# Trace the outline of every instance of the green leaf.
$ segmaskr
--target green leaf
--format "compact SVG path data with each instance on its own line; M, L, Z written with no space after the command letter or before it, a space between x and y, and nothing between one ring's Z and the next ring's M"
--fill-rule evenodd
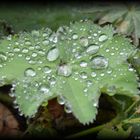
M115 35L112 26L101 27L94 24L90 21L81 21L79 22L71 23L70 27L62 26L55 32L53 32L48 28L37 31L35 30L30 33L22 33L18 36L9 37L6 39L1 41L1 50L0 61L1 67L0 69L1 85L8 83L12 83L13 86L11 96L15 96L16 100L14 101L18 106L20 111L26 116L33 116L41 104L57 96L58 103L64 106L66 113L73 113L76 118L83 124L88 124L96 118L98 104L101 91L111 96L118 94L124 95L132 97L138 95L138 88L137 76L135 71L128 62L127 59L132 55L136 48L131 45L129 40L119 35Z
M101 5L95 4L92 8L86 9L85 10L85 14L88 13L93 14L99 12L100 12L99 21L99 23L100 25L108 23L108 22L113 24L116 28L116 31L119 33L125 34L125 35L129 36L131 35L133 39L134 44L137 46L139 45L140 31L139 27L140 23L139 17L140 15L140 8L138 4L132 3L120 4L116 4L106 3L108 4Z

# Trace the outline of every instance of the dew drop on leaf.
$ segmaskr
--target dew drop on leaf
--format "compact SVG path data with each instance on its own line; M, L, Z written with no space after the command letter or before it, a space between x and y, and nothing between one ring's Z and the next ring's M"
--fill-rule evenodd
M5 53L1 52L0 53L0 63L2 63L6 61L7 59L7 57Z
M80 41L81 46L85 47L88 46L88 39L86 37L82 37L81 36Z
M49 66L44 66L43 71L45 71L43 72L47 74L51 73L52 70L51 69Z
M91 77L96 77L97 74L94 72L92 72L91 75Z
M93 54L97 53L100 47L98 45L92 44L90 45L89 45L86 51L88 54Z
M72 111L71 104L68 102L66 102L64 108L65 112L67 113L71 113Z
M60 105L64 105L66 101L65 97L61 95L60 94L57 98L57 100Z
M86 72L82 72L81 71L80 76L82 79L86 79L87 77L87 73Z
M78 36L75 32L72 36L72 37L74 40L78 39Z
M20 48L16 47L15 47L13 51L15 52L19 52L20 50Z
M22 51L22 53L26 54L26 52L27 54L29 50L27 48L23 48Z
M32 68L27 68L24 73L25 76L28 77L32 77L36 76L36 73L34 69Z
M103 69L108 67L108 61L105 57L101 56L95 56L97 57L93 57L91 61L91 65L93 69Z
M50 50L49 51L47 55L48 62L49 61L55 61L59 56L59 52L58 48L54 48Z
M39 87L39 92L45 94L49 93L50 89L49 91L49 86L44 84Z
M41 43L46 46L47 45L49 44L49 40L45 40Z
M108 38L108 36L104 34L103 34L99 36L99 41L102 42L107 40Z
M87 62L85 61L81 61L80 64L81 67L87 67Z
M64 65L60 65L58 68L58 75L64 76L67 77L71 75L72 74L72 70L70 66L65 64Z

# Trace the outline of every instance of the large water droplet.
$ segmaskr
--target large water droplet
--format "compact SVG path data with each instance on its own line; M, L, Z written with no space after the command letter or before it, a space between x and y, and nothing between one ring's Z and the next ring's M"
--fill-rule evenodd
M58 68L58 75L61 75L67 77L71 75L72 74L72 70L70 66L65 64L64 65L60 65Z
M93 57L91 61L91 65L93 69L103 69L108 67L108 61L105 57L101 56L95 56L97 57Z
M0 63L5 62L7 59L7 57L5 53L1 52L0 53Z
M48 94L50 90L49 91L49 86L44 84L45 85L41 85L39 88L39 91L44 94Z
M49 66L44 66L43 71L45 71L43 72L47 74L51 73L52 70L51 69Z
M88 54L93 54L97 53L100 47L98 45L93 44L89 45L89 46L86 51Z
M108 39L108 36L104 34L103 34L99 36L99 41L102 42Z
M82 37L81 36L80 41L81 46L85 47L88 46L88 39L86 37Z
M59 56L59 52L58 48L54 48L50 50L49 51L47 55L48 62L49 61L55 61Z
M27 78L29 76L30 77L34 77L36 74L35 70L31 68L27 68L24 73L24 74Z
M64 96L61 95L60 94L57 98L58 103L61 105L65 104L66 100Z

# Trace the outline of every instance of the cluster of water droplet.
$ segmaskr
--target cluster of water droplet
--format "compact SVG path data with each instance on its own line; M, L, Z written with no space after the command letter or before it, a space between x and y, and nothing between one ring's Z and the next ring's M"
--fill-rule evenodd
M65 84L67 80L67 78L71 77L76 81L83 83L83 90L81 91L85 97L89 96L94 88L94 86L101 85L106 77L109 77L109 80L113 81L117 77L126 75L125 71L129 70L131 73L135 70L129 66L128 69L122 68L118 68L117 73L112 67L120 64L120 58L125 60L129 54L129 49L120 49L119 45L123 46L123 43L119 44L116 39L116 41L112 42L113 35L107 30L110 28L103 28L99 27L87 22L81 22L73 24L68 27L64 26L59 28L55 33L48 28L38 31L32 31L30 34L26 33L21 34L18 38L10 36L8 36L6 41L8 42L7 46L6 51L0 51L0 68L6 67L9 63L18 60L25 60L22 62L26 62L22 80L16 83L17 87L17 92L23 91L23 93L15 93L16 88L13 83L13 87L11 90L10 96L16 98L15 103L25 102L27 104L36 102L35 106L38 108L41 103L46 99L54 95L51 90L57 85L57 82L61 83L61 88L65 88ZM72 104L63 96L63 92L61 96L59 94L57 99L59 104L64 105L65 110L68 114L72 112ZM116 93L116 88L113 86L109 86L107 90L108 93ZM93 107L97 107L99 102L95 99L93 99ZM57 77L61 76L65 79L61 81L57 81ZM1 85L5 81L3 77L0 81ZM23 104L19 107L23 109ZM126 82L130 82L126 78ZM109 43L112 46L108 46ZM36 111L35 109L33 115Z

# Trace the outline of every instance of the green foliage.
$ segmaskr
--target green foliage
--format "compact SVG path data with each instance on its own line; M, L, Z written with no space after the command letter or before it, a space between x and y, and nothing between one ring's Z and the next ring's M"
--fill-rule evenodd
M108 22L112 24L116 27L116 31L119 33L120 33L124 34L128 36L132 36L134 44L137 46L139 45L140 31L139 27L140 23L139 17L140 15L140 9L139 4L135 3L116 4L109 3L103 5L101 4L94 4L96 5L91 8L87 9L84 10L84 13L89 13L91 14L99 12L101 14L98 16L99 22L97 22L101 25L104 24L108 23ZM83 13L83 10L80 12Z
M30 33L23 33L13 36L9 36L3 40L1 40L0 47L0 68L1 86L10 83L14 86L13 87L10 95L16 98L14 102L22 113L26 116L33 117L37 111L38 107L43 103L57 96L58 103L64 106L66 113L73 113L76 118L83 124L88 124L96 119L97 110L99 98L102 92L103 92L111 96L118 94L133 97L138 95L138 87L137 76L135 71L128 62L127 60L133 53L136 49L131 45L129 40L119 35L114 35L114 29L110 26L101 27L94 24L90 21L83 21L79 22L71 23L69 27L65 26L60 27L56 32L53 32L48 28L40 30L35 30Z

